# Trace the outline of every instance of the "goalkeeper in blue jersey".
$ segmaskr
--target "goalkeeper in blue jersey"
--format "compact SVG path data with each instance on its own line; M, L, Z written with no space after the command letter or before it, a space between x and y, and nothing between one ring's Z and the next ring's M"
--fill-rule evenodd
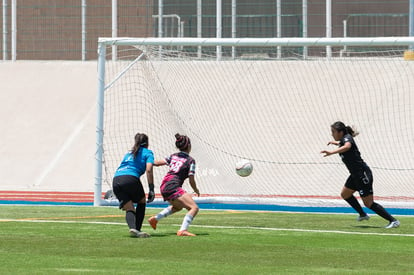
M369 218L368 214L364 212L361 206L353 194L358 191L363 201L364 205L383 218L389 221L389 223L385 228L397 228L401 223L392 216L379 204L373 201L373 178L372 173L368 165L363 161L359 150L354 140L354 137L359 134L351 127L346 125L342 122L338 121L331 125L331 130L334 141L328 142L328 145L335 145L339 147L333 151L324 150L320 152L326 157L335 154L339 154L339 155L349 171L350 175L347 180L341 192L341 197L359 213L358 221L368 220Z
M119 208L126 211L126 221L128 225L131 237L146 238L151 236L147 233L141 231L141 229L146 209L146 204L145 193L140 178L141 175L146 174L149 187L148 199L147 202L152 202L155 196L154 189L153 168L154 160L154 156L152 151L148 149L148 135L141 133L137 133L135 136L135 142L132 148L124 157L120 165L116 171L113 180L113 191L119 201ZM135 209L134 207L134 203L138 203Z

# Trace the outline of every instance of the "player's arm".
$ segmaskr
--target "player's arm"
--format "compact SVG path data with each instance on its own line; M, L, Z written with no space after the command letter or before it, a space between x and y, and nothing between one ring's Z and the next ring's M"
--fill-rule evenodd
M344 145L336 149L331 151L325 150L321 151L322 154L324 154L324 157L329 156L335 154L343 153L349 150L352 146L351 142L346 142Z
M195 193L198 195L196 196L200 196L200 193L198 189L196 184L194 175L189 175L189 181L190 185Z
M154 166L162 166L167 164L166 160L164 159L160 159L162 160L155 160L154 162Z
M149 190L148 195L147 203L149 203L153 201L155 197L154 184L153 168L153 164L149 162L146 165L146 173Z
M329 141L327 145L334 145L339 146L339 142L337 141Z

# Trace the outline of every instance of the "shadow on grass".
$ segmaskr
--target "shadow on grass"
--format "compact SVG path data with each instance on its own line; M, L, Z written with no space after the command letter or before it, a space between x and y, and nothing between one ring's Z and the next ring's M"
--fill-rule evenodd
M382 226L378 226L364 225L355 225L351 227L359 228L363 228L367 229L374 228L383 228Z
M183 236L177 236L175 231L170 233L153 233L152 232L151 237L157 238L158 237L163 237L174 236L178 237L183 238L189 238L191 237ZM211 234L207 233L198 233L197 232L196 237L199 236L208 236Z

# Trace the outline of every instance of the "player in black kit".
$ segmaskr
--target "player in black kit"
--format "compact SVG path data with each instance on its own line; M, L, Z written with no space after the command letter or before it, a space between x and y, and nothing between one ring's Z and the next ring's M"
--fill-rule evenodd
M392 216L379 204L373 201L373 178L372 173L368 165L363 160L354 139L358 132L355 132L353 128L349 126L345 126L343 122L338 121L331 125L332 136L335 140L328 142L328 145L332 144L338 146L337 149L330 151L324 150L320 152L325 155L324 157L334 154L339 154L350 173L350 174L341 192L341 197L359 213L358 221L368 220L369 216L365 212L357 200L353 195L354 192L358 191L364 203L364 205L372 210L381 217L389 221L389 223L385 228L397 228L401 223Z

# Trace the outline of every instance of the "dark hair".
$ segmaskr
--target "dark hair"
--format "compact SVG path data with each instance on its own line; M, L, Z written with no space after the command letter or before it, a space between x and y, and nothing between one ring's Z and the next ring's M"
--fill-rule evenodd
M175 144L177 148L181 151L186 151L191 144L190 138L184 135L180 135L178 132L177 134L175 134L176 141Z
M141 133L137 133L135 136L135 143L131 150L131 151L134 156L134 158L136 157L141 146L147 148L148 146L148 136L145 134Z
M332 128L339 132L343 132L345 134L349 134L354 137L358 135L360 133L353 128L354 127L349 126L345 126L344 122L338 121L331 125L331 129Z

